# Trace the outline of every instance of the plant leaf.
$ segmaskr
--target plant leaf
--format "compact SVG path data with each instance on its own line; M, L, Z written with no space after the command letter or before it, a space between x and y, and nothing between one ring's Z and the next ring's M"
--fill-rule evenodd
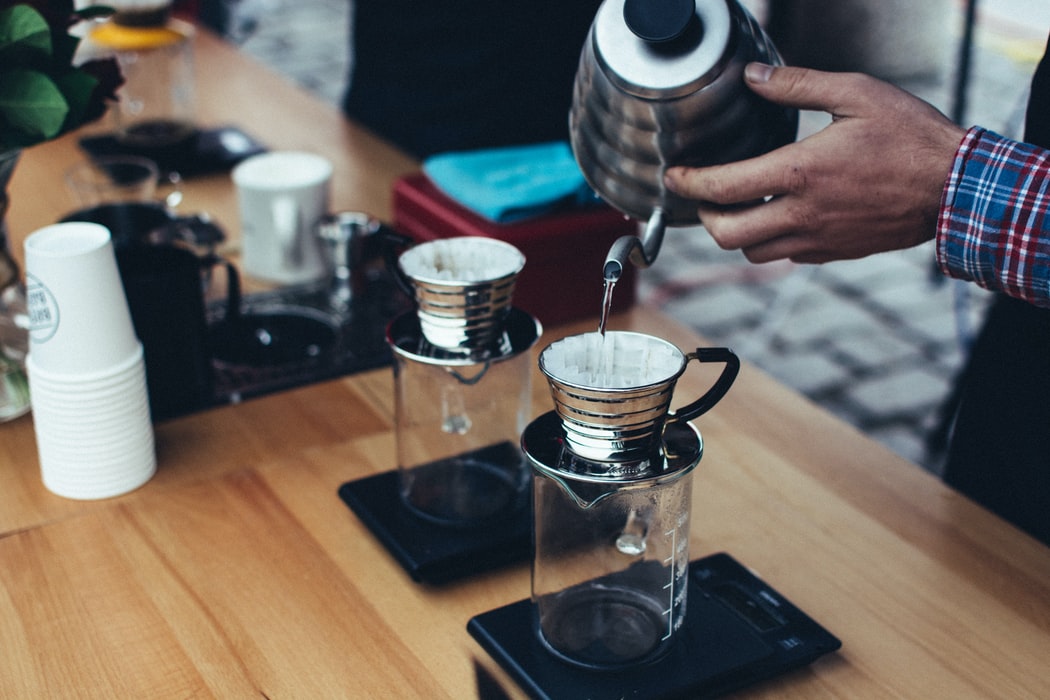
M45 55L50 56L52 51L51 34L50 28L43 16L34 9L26 5L16 5L0 11L0 54L10 49L23 50L31 50L41 52Z
M69 109L68 105L62 94L49 77L40 72L26 69L13 69L4 73L0 86L0 114L8 124L29 134L51 139L60 132Z
M81 71L70 71L55 80L55 84L63 96L68 106L68 113L62 130L74 128L86 120L95 90L100 83L93 76Z

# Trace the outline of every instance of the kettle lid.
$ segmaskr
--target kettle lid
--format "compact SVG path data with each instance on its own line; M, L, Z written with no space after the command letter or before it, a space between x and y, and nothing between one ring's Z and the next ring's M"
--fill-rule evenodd
M718 76L731 39L731 15L726 0L673 0L662 2L651 0L606 0L598 11L593 24L593 48L609 79L622 90L642 98L673 98L689 94L703 87Z

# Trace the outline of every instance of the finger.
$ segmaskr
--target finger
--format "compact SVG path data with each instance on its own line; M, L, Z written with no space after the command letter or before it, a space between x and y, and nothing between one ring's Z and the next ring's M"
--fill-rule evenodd
M701 203L697 209L698 216L710 235L722 249L733 250L751 248L770 240L779 238L800 228L791 204L785 199L774 199L767 202L748 206L724 207Z
M796 144L791 144L754 158L716 166L696 168L681 166L668 168L665 173L664 184L671 191L685 198L725 205L748 203L774 196L800 191L805 183L805 176L797 156Z
M858 102L867 103L893 88L887 84L865 75L857 73L836 73L789 66L770 66L766 64L752 63L745 68L745 79L750 89L762 97L779 104L805 110L820 111L839 116L850 113Z
M752 263L766 263L781 260L789 260L795 263L806 264L818 264L841 259L829 251L814 248L812 242L805 237L797 234L786 234L784 236L766 241L760 244L742 249L743 254Z

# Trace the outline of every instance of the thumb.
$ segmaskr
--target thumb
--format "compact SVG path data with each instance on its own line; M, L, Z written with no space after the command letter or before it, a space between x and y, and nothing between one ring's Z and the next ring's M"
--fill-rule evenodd
M750 63L745 67L744 78L749 88L758 95L772 102L785 106L806 110L838 113L850 96L856 96L862 82L873 79L859 74L827 72L790 66L774 66L762 63Z

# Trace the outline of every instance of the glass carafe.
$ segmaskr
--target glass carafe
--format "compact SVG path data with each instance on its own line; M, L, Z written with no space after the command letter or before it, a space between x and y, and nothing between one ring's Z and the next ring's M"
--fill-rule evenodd
M528 314L511 306L514 281L525 259L513 246L490 239L464 237L434 241L413 247L401 255L397 264L404 283L416 302L417 310L400 316L388 327L388 341L394 353L397 453L400 495L409 509L425 519L450 526L476 526L526 507L530 473L520 447L520 435L531 414L531 348L540 335L540 324Z
M685 620L692 483L692 473L704 453L701 435L689 421L713 407L731 387L740 366L737 357L727 348L702 348L686 355L668 341L637 333L611 332L576 335L552 343L540 354L540 367L547 378L556 409L531 422L522 435L522 447L533 468L534 546L532 568L532 594L539 638L555 656L582 667L604 669L643 663L665 653ZM724 364L720 377L708 391L676 412L669 410L676 383L692 360Z

